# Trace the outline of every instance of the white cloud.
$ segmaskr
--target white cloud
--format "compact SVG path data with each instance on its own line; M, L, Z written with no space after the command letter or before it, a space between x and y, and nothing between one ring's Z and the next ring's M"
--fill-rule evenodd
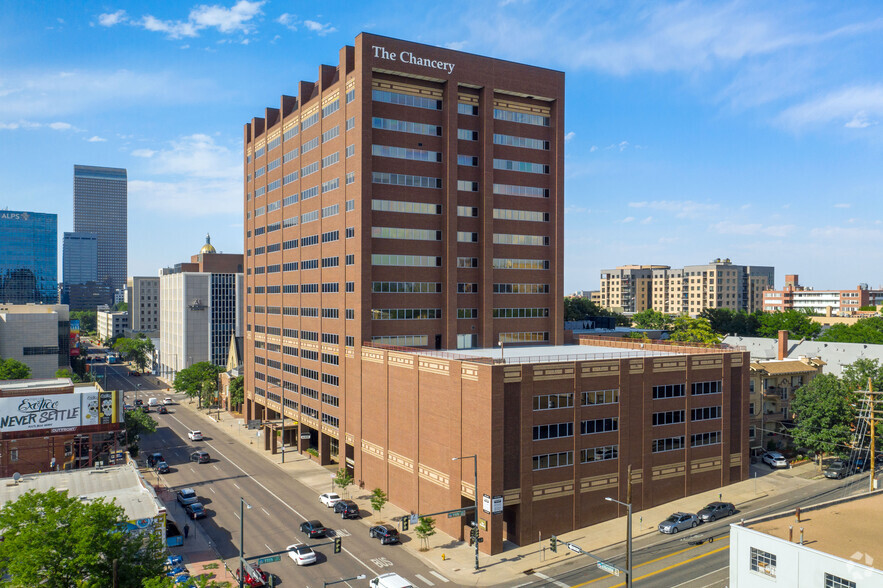
M100 14L98 18L99 24L106 27L110 27L126 22L128 18L125 10L117 10L116 12Z
M467 46L468 42L464 40L464 41L447 42L444 46L447 48L453 50L461 51Z
M565 134L564 141L567 142L571 141L576 135L575 131L571 131Z
M19 120L12 122L0 122L0 130L31 130L35 129L46 128L57 131L78 130L78 129L69 123L63 122L44 123L27 120Z
M623 218L621 222L624 223L629 223L634 221L636 217L630 216L627 217Z
M645 208L667 212L674 213L677 218L689 218L693 219L702 217L716 212L719 208L719 204L701 203L690 200L678 201L660 200L662 201L651 201L629 202L628 206L632 208Z
M140 208L161 211L164 215L172 214L192 216L203 216L215 214L241 214L242 204L242 191L241 182L235 183L199 180L187 180L164 182L132 179L133 175L130 170L130 178L128 184L128 191L130 206Z
M305 20L303 24L309 30L316 33L320 36L324 36L337 31L338 30L329 23L323 24L316 21L310 20Z
M88 142L105 142L108 140L106 139L95 135L85 140Z
M764 225L760 223L741 223L730 221L722 221L709 226L710 232L720 235L755 236L780 237L785 237L793 233L796 229L796 225Z
M845 87L821 97L809 100L789 108L782 112L779 118L780 123L790 128L797 129L807 126L820 125L836 121L845 121L844 126L851 128L863 128L877 123L870 118L883 116L883 84Z
M153 157L156 153L156 150L146 149L136 149L131 152L132 155L136 157L149 158Z
M122 14L122 20L113 20L121 12L100 15L99 20L103 19L114 24L125 22L136 26L140 26L149 31L165 33L170 39L179 39L185 37L199 37L199 32L208 29L214 29L223 34L240 33L247 35L255 30L255 21L262 13L261 8L266 0L254 1L240 0L229 8L219 5L198 5L190 11L187 20L163 20L149 14L143 16L139 19L132 19Z
M643 224L649 224L653 221L653 217L652 216L648 216L640 221L642 225Z
M599 150L598 146L594 145L592 145L590 149L590 152L595 152Z
M869 126L876 125L878 121L873 121L869 120L865 111L860 111L853 117L854 118L843 125L847 128L865 128Z
M814 240L818 239L823 240L828 243L841 243L874 242L879 241L883 236L883 231L876 229L869 229L858 227L847 227L825 226L811 229L809 235Z
M850 208L852 204L848 203L837 203L833 205L835 209L836 208Z
M275 21L290 29L296 31L298 22L296 16L288 13L282 13Z
M70 124L65 122L53 122L46 125L53 130L58 130L62 131L66 130L70 130L74 127Z
M197 37L197 31L191 22L171 21L163 21L151 15L145 15L138 24L149 31L166 33L170 38L175 39L183 37Z

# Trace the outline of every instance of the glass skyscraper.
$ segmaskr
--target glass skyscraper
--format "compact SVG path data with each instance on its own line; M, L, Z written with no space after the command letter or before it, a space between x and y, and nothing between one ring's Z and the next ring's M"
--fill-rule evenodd
M52 214L18 211L0 210L0 302L16 304L33 303L43 303L50 304L58 302L57 278L57 214Z
M116 289L125 288L127 277L127 173L126 169L74 165L74 232L94 233L97 238L97 282L109 284L111 293Z

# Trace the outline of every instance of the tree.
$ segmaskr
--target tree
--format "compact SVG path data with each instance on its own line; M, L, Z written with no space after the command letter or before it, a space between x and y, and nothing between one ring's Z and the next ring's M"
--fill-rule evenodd
M840 378L846 389L851 392L858 390L868 390L868 379L870 378L874 391L883 391L883 366L881 366L878 359L860 358L851 364L844 367Z
M71 379L73 383L83 382L79 375L70 371L71 370L66 368L62 368L55 371L55 378L67 378Z
M791 431L795 445L799 447L804 447L818 454L820 468L823 455L831 453L843 453L848 447L851 440L851 427L855 420L855 394L849 391L844 383L833 374L820 374L795 392L791 404L791 409L794 413L796 422L795 426Z
M859 320L851 325L837 324L830 327L817 337L818 341L845 342L869 344L883 344L883 318L879 317L871 317L871 318Z
M564 321L579 321L591 317L603 316L614 318L618 326L629 326L632 320L622 314L613 312L601 307L586 297L565 297L564 302Z
M340 488L345 491L349 485L353 484L354 479L347 468L339 468L335 474L334 480L334 484Z
M673 321L672 317L661 312L652 309L648 309L637 313L632 316L632 323L635 327L649 329L667 329L671 328Z
M196 397L201 399L206 389L217 390L217 381L219 375L224 369L209 362L198 362L187 368L183 369L176 374L174 381L174 387L177 391L185 393L188 397L192 398Z
M375 488L372 492L371 498L370 500L372 509L377 512L379 517L383 507L388 501L388 497L386 493L380 488Z
M414 529L417 535L421 540L423 546L419 551L428 551L429 547L429 538L435 534L436 534L435 525L435 521L430 517L421 517L418 524Z
M820 324L811 321L809 313L796 310L790 310L782 312L764 313L759 316L760 326L758 330L758 336L772 338L778 337L778 331L787 329L790 337L811 339L818 335L822 328Z
M144 370L150 361L151 356L155 348L152 342L142 334L136 338L118 338L114 343L113 348L125 357L126 361L132 361L140 371Z
M128 311L129 309L128 303L124 302L118 302L113 305L112 310L116 312L121 311Z
M720 344L721 340L719 336L711 328L708 320L701 318L691 318L686 316L682 316L675 319L672 332L669 339L673 341L692 343L698 343L708 345L715 345Z
M229 389L230 407L231 411L234 406L238 408L241 407L244 401L244 376L241 375L233 378L229 381Z
M157 423L149 414L138 408L137 410L127 411L124 416L124 420L126 431L126 438L127 446L137 442L142 434L155 432L157 427Z
M700 318L704 318L708 320L713 331L719 334L725 335L732 334L739 336L753 337L757 335L758 328L760 327L760 317L763 311L756 311L753 313L749 313L743 310L738 311L726 308L705 308L699 315Z
M123 531L126 518L123 508L102 498L84 502L77 497L69 497L67 492L51 489L44 493L30 491L5 504L0 512L0 526L3 530L3 539L0 543L0 558L4 567L3 585L18 586L50 586L60 588L72 588L85 585L100 588L111 587L113 561L117 562L118 587L123 588L138 588L144 579L161 576L163 569L164 556L159 534Z
M182 584L176 584L173 578L164 576L144 580L140 588L178 588ZM206 574L192 578L195 584L191 584L196 588L230 588L230 582L219 583Z
M29 379L31 375L31 369L25 364L12 358L4 360L0 357L0 380L16 380Z
M90 311L74 311L70 312L70 320L80 320L80 328L81 332L94 333L97 328L97 311L94 310Z

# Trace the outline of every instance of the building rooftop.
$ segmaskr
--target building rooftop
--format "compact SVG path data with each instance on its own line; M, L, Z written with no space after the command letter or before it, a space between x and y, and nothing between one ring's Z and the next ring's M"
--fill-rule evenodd
M80 393L99 392L103 390L95 382L74 384L70 378L50 378L48 379L8 380L4 381L0 381L0 392L5 393L19 393L33 390L37 390L41 393L50 392L54 390L62 391L73 388L73 392Z
M793 511L759 519L755 522L746 521L744 527L782 539L788 540L789 526L793 526L793 542L799 542L801 526L804 531L804 546L825 553L849 560L858 552L863 558L857 562L878 569L883 569L883 530L877 517L872 515L883 510L883 492L878 491L872 494L832 501L802 510L800 524L796 520Z
M818 357L826 363L824 372L841 376L843 367L850 365L860 358L876 359L883 362L883 345L855 343L842 343L799 340L801 341L789 341L787 353L789 357L795 359L800 356L809 357ZM749 353L753 362L777 359L777 339L756 337L748 337L728 336L722 341L726 344L745 347Z
M813 373L817 371L818 366L823 366L827 363L817 358L803 360L796 359L774 360L766 360L759 362L751 362L750 367L755 370L761 370L771 374L792 374Z
M44 493L51 488L61 491L66 490L69 496L77 496L86 502L104 497L109 501L113 500L123 508L129 520L145 519L154 517L165 509L153 490L142 478L132 462L128 464L110 467L72 470L23 475L17 483L11 478L0 479L0 505L16 499L21 495L31 490Z
M482 363L542 363L562 361L617 359L628 357L646 357L679 355L685 353L680 350L662 351L637 348L633 349L592 345L570 345L521 346L507 345L503 350L499 347L487 348L475 348L456 350L428 350L413 348L398 348L400 351L463 361L478 361ZM380 348L397 349L381 345L376 346Z

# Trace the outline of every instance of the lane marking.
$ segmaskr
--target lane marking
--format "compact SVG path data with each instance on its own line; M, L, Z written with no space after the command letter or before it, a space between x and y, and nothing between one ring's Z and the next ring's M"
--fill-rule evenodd
M261 509L267 516L271 516L269 512L265 509L262 506Z
M216 493L214 489L210 486L209 487L210 491L213 491L211 492Z
M632 583L646 579L675 568L687 564L725 550L729 550L729 546L725 546L694 557L679 563L673 564L664 568L636 578L635 578ZM610 588L621 588L627 585L624 583L616 585Z
M241 489L234 481L233 484L237 489L241 490Z
M265 547L267 547L268 551L268 552L272 552L274 551L269 545L265 543Z
M702 579L706 577L720 572L727 569L729 567L726 566L708 573L693 579L687 581L671 588L679 588L687 585ZM714 582L716 583L721 582L720 581Z
M440 580L445 583L449 582L451 581L439 573L433 570L429 570L430 575L431 574Z
M233 511L234 517L235 515L238 520L240 518L238 513L234 512Z
M435 584L423 576L419 574L415 574L415 577L427 584L429 586L434 586Z
M294 513L304 521L309 520L299 512L247 472L237 464L231 460L214 446L210 443L206 443L210 448L241 472L283 505ZM341 549L358 563L373 573L374 569L369 566L345 547L342 546ZM183 427L187 428L182 422L173 415L169 415Z
M571 588L568 584L554 579L546 575L539 572L534 572L533 575L543 580L548 584L552 584L561 588Z

